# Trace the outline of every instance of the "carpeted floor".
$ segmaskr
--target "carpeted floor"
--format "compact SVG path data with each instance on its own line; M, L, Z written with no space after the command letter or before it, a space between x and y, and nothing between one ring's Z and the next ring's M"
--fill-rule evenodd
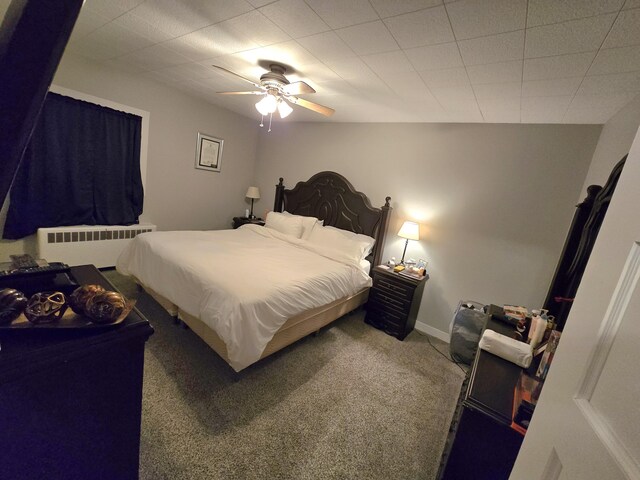
M316 336L308 337L239 373L235 372L191 331L180 327L145 293L138 295L138 307L149 319L156 331L147 344L145 359L140 479L434 479L463 377L461 370L434 350L425 337L413 331L403 343L363 323L363 311L342 318ZM126 295L136 296L135 287L112 270L106 274ZM440 350L447 351L447 344L430 339Z

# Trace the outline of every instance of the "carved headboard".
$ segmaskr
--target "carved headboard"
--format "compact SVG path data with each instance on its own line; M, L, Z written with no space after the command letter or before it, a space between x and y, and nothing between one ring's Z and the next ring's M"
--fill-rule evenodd
M367 259L375 266L381 262L384 243L391 208L389 202L391 197L386 197L384 205L380 208L373 208L368 198L364 193L356 191L351 183L343 176L334 172L326 171L315 174L307 181L300 182L292 189L286 189L281 178L276 188L274 211L286 211L293 214L316 217L324 221L324 225L331 226L353 232L367 235L376 239L372 253Z

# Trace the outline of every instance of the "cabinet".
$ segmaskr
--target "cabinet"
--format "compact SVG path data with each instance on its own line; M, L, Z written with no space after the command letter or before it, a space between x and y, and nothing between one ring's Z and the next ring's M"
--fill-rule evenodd
M145 342L154 331L147 321L135 308L120 325L92 330L0 331L0 374L0 446L0 479L62 479L125 480L138 478L143 368ZM94 266L71 267L71 275L78 284L99 284L108 289L115 289Z
M442 458L438 480L495 480L508 479L523 440L524 436L511 427L514 391L523 370L515 364L482 350L478 349L472 367L463 383L459 399L449 431ZM486 327L508 335L512 328L494 320L489 313Z
M402 341L414 328L425 284L428 279L428 275L419 279L410 277L376 266L372 271L373 283L366 306L365 322Z
M233 224L232 222L233 229L236 229L245 224L251 224L264 225L265 223L264 219L258 218L253 218L253 219L246 217L234 217L233 220Z

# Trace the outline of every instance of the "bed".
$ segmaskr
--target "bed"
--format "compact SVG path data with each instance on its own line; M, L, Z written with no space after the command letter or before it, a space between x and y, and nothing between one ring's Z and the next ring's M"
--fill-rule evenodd
M140 235L124 250L117 263L118 272L131 276L171 314L183 321L234 369L238 371L316 331L366 302L371 281L369 274L370 266L380 264L390 210L389 196L381 208L373 208L366 195L357 191L346 178L334 172L321 172L291 189L285 188L282 177L276 187L273 212L286 212L279 216L300 216L302 223L316 225L300 238L269 228L248 224L237 229L205 232L153 232ZM323 242L323 235L376 239L372 248L369 244L358 261L347 253L333 248L329 241ZM320 219L321 225L310 217Z

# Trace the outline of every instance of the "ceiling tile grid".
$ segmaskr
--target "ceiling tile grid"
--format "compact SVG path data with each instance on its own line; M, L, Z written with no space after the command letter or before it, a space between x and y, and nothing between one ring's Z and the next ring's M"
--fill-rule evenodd
M257 118L254 95L222 96L215 91L246 90L247 82L210 67L217 64L257 82L267 62L279 62L293 68L287 74L290 81L307 81L318 93L303 97L336 108L336 114L329 119L299 107L285 121L433 122L604 123L640 91L640 0L174 0L86 0L67 49L70 54L83 56L133 75L154 79L249 117ZM0 13L3 17L9 2L0 2Z

